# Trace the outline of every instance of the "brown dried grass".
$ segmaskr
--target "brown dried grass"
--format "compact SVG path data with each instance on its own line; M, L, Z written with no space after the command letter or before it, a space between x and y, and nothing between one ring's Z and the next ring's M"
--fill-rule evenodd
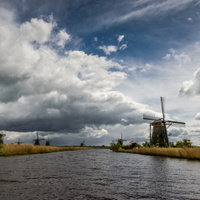
M162 156L178 158L183 158L196 160L200 160L200 148L160 148L154 147L150 148L140 147L142 148L127 150L123 149L119 149L119 152L135 153L139 154L152 155Z
M88 147L64 147L46 146L37 146L30 144L23 144L19 145L15 144L9 144L7 145L3 145L2 150L1 148L0 155L3 156L20 155L32 154L45 153L47 153L61 151L78 150L92 149Z

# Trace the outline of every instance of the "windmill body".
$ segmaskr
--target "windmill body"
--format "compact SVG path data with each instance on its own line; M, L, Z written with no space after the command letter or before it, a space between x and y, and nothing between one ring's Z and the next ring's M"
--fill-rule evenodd
M85 140L83 140L83 141L80 145L80 147L84 147L85 145Z
M5 134L0 134L0 144L1 144L5 143L3 141L3 136L4 138Z
M21 142L20 139L19 137L18 142L16 142L19 146L21 143L25 143L23 142Z
M122 146L123 145L123 141L128 141L124 139L123 138L123 134L121 132L121 138L119 139L117 139L117 143Z
M40 139L38 133L36 133L36 137L37 137L34 141L34 145L40 145L40 141L45 139Z
M46 146L50 146L51 140L47 140L46 142Z
M34 141L35 141L34 145L40 145L40 143L39 139L35 139Z
M165 120L164 104L164 100L163 97L160 97L161 102L162 118L160 118L152 116L147 115L143 115L143 119L148 120L153 120L152 124L151 122L150 125L150 145L153 145L161 147L168 147L169 145L168 135L167 132L167 128L171 126L172 125L185 126L185 123L183 122L167 120ZM153 126L153 132L151 135L151 126Z
M166 132L165 127L161 120L158 120L151 123L151 124L153 127L153 131L150 144L153 145L157 146L166 147L168 146L168 137L166 133L164 132Z

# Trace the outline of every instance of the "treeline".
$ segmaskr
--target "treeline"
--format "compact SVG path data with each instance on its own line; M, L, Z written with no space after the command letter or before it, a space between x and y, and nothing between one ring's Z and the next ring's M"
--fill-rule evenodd
M176 142L176 144L173 143L175 142L169 142L169 146L171 147L184 148L189 147L187 148L192 148L193 147L192 143L190 139L183 139L183 140ZM144 141L146 142L142 143L142 146L145 147L150 147L150 143L148 141ZM153 144L152 147L155 147Z
M120 142L114 143L113 141L110 145L110 149L114 151L118 151L120 148L127 149L139 148L144 147L155 147L157 146L153 145L150 146L150 142L146 141L141 145L136 143L135 144L133 148L131 144L129 145L121 145L121 143ZM178 148L193 148L194 146L193 147L192 143L190 139L183 139L183 140L176 142L176 144L173 143L175 142L169 142L169 146L171 147Z
M178 141L175 145L172 143L170 143L171 146L167 148L163 147L155 147L155 145L149 146L149 142L144 142L141 146L140 144L136 144L134 148L129 148L132 146L128 145L121 145L118 143L111 143L110 148L112 150L118 152L130 153L141 154L157 156L162 156L176 158L180 158L196 160L200 160L200 147L194 147L189 139L183 139L185 140Z

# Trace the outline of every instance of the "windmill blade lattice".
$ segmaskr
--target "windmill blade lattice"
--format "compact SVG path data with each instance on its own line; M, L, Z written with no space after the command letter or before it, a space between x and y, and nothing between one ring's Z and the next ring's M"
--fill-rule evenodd
M148 120L161 120L162 118L148 115L144 114L143 115L143 119Z
M172 124L172 126L185 127L185 122L174 121L168 120L167 119L166 124L171 126Z
M163 123L165 120L165 116L164 103L164 98L162 97L160 97L161 103L161 107L163 119Z

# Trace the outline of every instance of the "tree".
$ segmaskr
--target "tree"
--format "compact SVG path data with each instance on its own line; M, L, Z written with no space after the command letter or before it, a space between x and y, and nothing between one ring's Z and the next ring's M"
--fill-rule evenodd
M110 144L110 149L114 151L118 151L121 146L118 142L117 144L113 142L111 143Z
M142 146L145 147L149 147L150 145L151 144L147 141L144 142L146 143L142 143Z
M192 143L190 139L183 139L183 141L179 141L176 143L176 147L181 148L188 147L192 147Z
M192 143L190 139L183 139L184 146L188 147L192 147Z
M169 146L171 147L175 147L174 142L169 142Z

